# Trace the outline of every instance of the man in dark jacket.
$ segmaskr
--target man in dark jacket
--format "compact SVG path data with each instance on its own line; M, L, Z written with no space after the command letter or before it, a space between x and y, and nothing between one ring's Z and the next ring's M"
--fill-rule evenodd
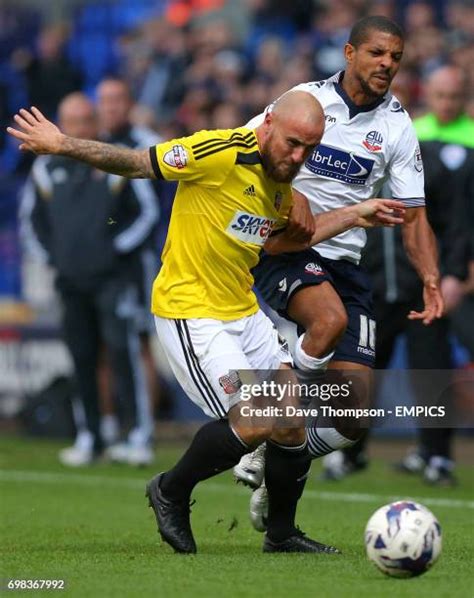
M73 358L79 394L82 401L90 440L60 452L60 461L71 466L88 464L102 453L104 445L101 435L97 372L101 342L105 344L113 376L113 388L119 400L123 420L128 432L126 443L129 448L129 462L135 464L149 463L152 459L151 442L153 430L149 396L140 355L140 344L136 326L137 289L130 274L140 245L156 224L157 208L153 194L144 180L130 181L121 177L107 174L68 158L40 156L35 161L23 201L23 214L31 219L31 228L57 274L56 283L63 305L63 328L65 341ZM59 119L62 127L72 135L84 138L98 137L93 104L83 95L75 92L64 99L59 108Z
M162 212L161 197L165 195L162 182L148 181L147 185L140 187L137 198L142 204L153 198L158 214L157 222L151 229L136 231L141 238L134 253L133 262L129 270L132 282L138 290L136 317L141 343L141 354L152 404L152 409L156 410L161 404L161 385L151 348L150 336L154 333L154 324L149 305L152 285L159 268L158 226L162 221ZM132 148L147 148L162 141L153 130L132 124L131 117L134 106L134 100L130 88L124 80L109 76L100 81L96 89L96 107L100 140ZM117 425L110 394L106 388L101 397L104 413L102 419L103 433L113 432ZM109 455L114 461L127 462L129 450L127 444L122 443L109 450Z

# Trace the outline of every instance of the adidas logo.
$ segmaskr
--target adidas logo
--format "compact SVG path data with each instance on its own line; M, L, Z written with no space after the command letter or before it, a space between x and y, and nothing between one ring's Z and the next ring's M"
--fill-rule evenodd
M256 193L254 185L253 184L246 188L245 189L243 193L245 196L256 197Z

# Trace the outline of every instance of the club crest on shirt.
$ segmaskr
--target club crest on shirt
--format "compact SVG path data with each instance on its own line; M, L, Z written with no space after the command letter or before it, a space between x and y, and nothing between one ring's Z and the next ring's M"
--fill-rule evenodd
M367 134L365 140L361 143L371 152L376 152L382 150L383 136L377 131L373 130Z
M172 147L172 149L166 152L163 157L163 161L170 166L176 168L180 169L184 168L187 164L187 160L188 156L186 151L182 145L177 144Z
M220 385L223 389L226 394L234 394L238 392L242 385L242 381L241 380L238 371L230 370L228 374L220 377L218 381Z

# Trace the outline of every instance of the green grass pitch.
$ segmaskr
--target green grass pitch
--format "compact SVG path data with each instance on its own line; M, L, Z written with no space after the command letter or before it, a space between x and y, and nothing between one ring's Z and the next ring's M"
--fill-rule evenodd
M323 483L317 480L318 464L314 464L299 511L298 524L313 538L337 545L344 555L265 555L261 553L262 536L251 529L247 519L248 490L234 485L229 472L203 484L195 492L196 503L192 511L192 522L199 553L192 556L175 555L158 537L153 514L147 507L144 491L145 481L156 472L171 466L183 449L159 447L156 467L138 470L107 464L71 471L60 466L56 459L58 443L4 436L0 443L1 580L4 585L6 579L65 579L66 589L55 594L83 597L251 597L372 598L391 597L468 598L474 596L472 561L474 531L473 472L466 466L459 468L459 488L439 490L429 488L417 479L393 473L385 462L374 460L370 469L339 483ZM378 507L394 498L422 498L442 523L444 547L440 560L426 575L414 579L400 580L384 577L365 559L362 531L370 515ZM43 595L45 591L14 591L11 595Z

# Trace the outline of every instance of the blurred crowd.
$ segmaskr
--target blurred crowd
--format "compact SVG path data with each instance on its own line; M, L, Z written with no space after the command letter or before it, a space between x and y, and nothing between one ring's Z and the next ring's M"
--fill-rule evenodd
M394 1L390 0L173 0L142 0L138 2L97 2L74 9L70 22L42 23L41 13L6 6L0 9L0 118L2 132L0 136L1 170L4 174L26 169L12 142L6 140L2 131L19 106L35 104L50 117L55 117L58 101L69 92L82 89L92 97L99 80L110 74L119 75L131 85L137 102L132 117L135 124L145 124L167 138L205 128L228 128L244 123L285 90L299 82L325 78L343 67L343 47L353 22L367 14L382 14L401 22L407 34L403 63L392 90L414 117L424 109L423 81L435 68L447 63L459 65L468 76L471 99L467 111L474 116L474 7L469 0Z
M152 410L164 402L150 354L148 325L138 327L141 349L129 355L124 351L123 316L110 323L106 317L119 294L98 301L111 284L123 290L124 262L144 264L142 253L152 254L147 267L130 267L128 284L135 284L140 298L147 298L150 281L159 267L158 252L166 230L175 187L165 185L156 188L156 204L145 235L125 250L97 250L97 242L110 241L110 218L96 215L96 225L106 232L101 239L90 238L90 252L110 257L106 271L101 261L85 259L87 247L80 216L71 221L68 233L61 218L56 232L50 226L49 235L64 237L64 267L53 247L46 269L28 270L30 246L21 247L19 218L29 220L29 231L36 234L48 254L50 240L40 225L38 210L53 211L42 199L41 186L50 175L49 194L57 192L59 209L74 210L76 197L89 198L94 212L97 193L118 210L121 202L94 170L60 162L61 171L80 169L82 189L69 185L70 207L60 179L44 169L35 183L34 155L20 153L14 140L4 132L18 108L34 105L67 130L79 126L92 127L93 133L70 133L137 147L201 130L241 126L285 91L300 82L324 79L344 68L343 48L353 24L362 16L378 14L392 18L403 26L407 35L402 66L390 89L414 119L430 112L440 127L421 141L447 143L449 148L425 162L427 190L435 205L438 192L440 222L444 222L445 199L450 194L454 206L454 180L467 182L455 203L461 205L459 223L472 217L472 174L474 115L474 7L471 0L116 0L63 2L63 19L52 18L47 6L31 8L7 1L0 8L0 272L0 296L25 300L38 310L41 304L52 312L54 269L65 322L81 323L82 331L72 330L68 344L81 390L84 414L73 413L77 432L76 444L59 455L65 465L87 464L101 447L94 445L94 435L112 445L118 438L117 422L109 435L103 425L114 411L111 397L126 386L119 377L130 369L138 371L145 363L144 381L139 390L129 389L126 443L114 446L116 460L137 464L151 461ZM452 323L461 322L456 333L470 353L466 361L472 361L473 331L462 322L472 321L474 268L471 255L457 260L454 269L445 267L442 251L443 291ZM368 253L381 259L373 268L377 301L402 315L400 330L392 330L385 361L391 357L395 333L407 332L403 290L385 289L386 271L395 271L385 258L386 239ZM398 281L406 281L411 295L416 287L406 270L400 238L389 240L397 250ZM469 148L469 159L453 161L452 143ZM440 247L447 244L452 258L453 235L445 236L441 225L436 231ZM130 187L123 188L129 200L144 206L144 199ZM360 467L361 455L346 456L342 465ZM454 366L447 348L445 362L420 366L441 368ZM87 288L76 280L82 266L87 269ZM451 324L446 321L442 333L447 345L450 341ZM76 251L74 238L82 238L81 254ZM91 270L101 283L91 287ZM446 456L448 460L450 437L445 437ZM433 127L432 121L420 121L419 126ZM115 391L106 380L116 378ZM78 316L78 306L88 313ZM84 345L90 335L90 348Z

